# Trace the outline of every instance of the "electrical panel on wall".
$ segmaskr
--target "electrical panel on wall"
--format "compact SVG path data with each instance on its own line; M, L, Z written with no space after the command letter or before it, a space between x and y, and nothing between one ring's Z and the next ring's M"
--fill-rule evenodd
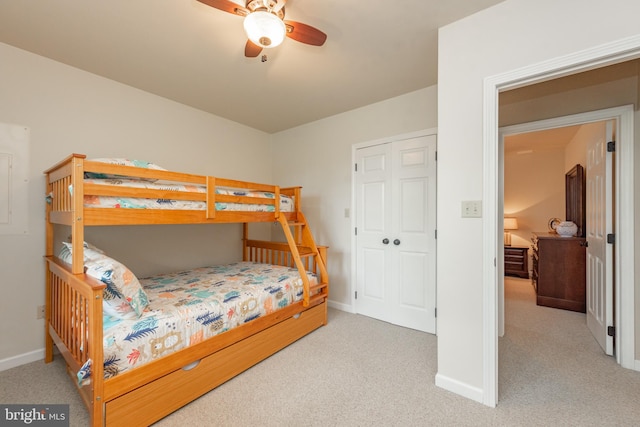
M28 209L29 171L29 142L30 132L28 127L12 124L0 123L0 235L19 235L28 233L28 222L29 214Z

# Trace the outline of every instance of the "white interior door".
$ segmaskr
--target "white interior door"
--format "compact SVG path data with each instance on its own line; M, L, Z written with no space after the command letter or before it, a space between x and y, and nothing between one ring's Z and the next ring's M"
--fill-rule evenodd
M390 284L393 288L391 305L393 322L400 325L428 332L435 333L435 266L436 262L435 253L436 147L436 136L429 136L394 142L392 147L393 167L393 176L392 249L392 280Z
M586 289L587 293L587 324L592 333L607 355L613 355L613 337L608 334L608 326L613 326L613 245L607 242L607 234L613 233L612 209L613 203L612 173L613 153L607 152L607 142L614 141L615 133L615 121L606 121L605 131L600 138L589 141L587 151L586 185L587 189L586 206L587 213L586 217L587 259Z
M386 284L391 281L391 257L389 256L391 249L389 238L391 234L391 142L357 150L356 155L356 226L356 312L388 322L392 321L387 305L390 299L389 290Z
M436 266L435 250L436 152L436 137L432 135L396 141L357 150L356 161L359 167L356 173L356 216L357 220L356 253L357 288L356 312L396 324L435 334Z

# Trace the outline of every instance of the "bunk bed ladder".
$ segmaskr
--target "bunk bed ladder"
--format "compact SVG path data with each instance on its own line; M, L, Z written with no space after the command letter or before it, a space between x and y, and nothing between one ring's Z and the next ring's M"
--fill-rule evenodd
M297 268L300 272L305 286L304 301L304 306L308 306L328 298L328 276L326 268L326 253L321 253L318 248L304 216L301 212L298 212L296 221L290 223L283 214L278 217L278 218L291 250L293 259ZM308 278L306 274L306 270L313 270L318 276L318 284L310 286ZM315 265L311 265L303 260L310 257L314 260ZM295 231L292 233L292 227Z

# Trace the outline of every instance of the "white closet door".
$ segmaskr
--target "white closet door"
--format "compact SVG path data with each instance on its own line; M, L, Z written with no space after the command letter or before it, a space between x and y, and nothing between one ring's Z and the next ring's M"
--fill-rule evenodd
M356 308L359 313L385 321L392 322L391 315L388 305L391 298L388 284L391 280L391 247L389 239L392 228L391 209L392 205L391 194L391 144L387 143L357 150L356 194L357 236L356 273L357 281Z
M357 251L356 255L357 289L356 309L359 313L403 326L435 334L435 318L436 284L435 265L436 137L432 135L397 141L358 150L356 157L358 168L356 179Z
M391 282L392 290L393 323L428 332L435 333L435 260L435 235L436 165L435 158L436 146L435 135L394 142L393 147L393 231L392 265L393 277Z

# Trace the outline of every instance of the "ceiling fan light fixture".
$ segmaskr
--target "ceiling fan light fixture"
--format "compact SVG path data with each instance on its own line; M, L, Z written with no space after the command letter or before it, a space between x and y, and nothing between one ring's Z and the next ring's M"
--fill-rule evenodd
M285 24L279 17L272 13L264 10L259 10L251 13L244 18L244 28L248 38L255 44L264 48L270 48L275 47L281 44L285 38L286 30Z

